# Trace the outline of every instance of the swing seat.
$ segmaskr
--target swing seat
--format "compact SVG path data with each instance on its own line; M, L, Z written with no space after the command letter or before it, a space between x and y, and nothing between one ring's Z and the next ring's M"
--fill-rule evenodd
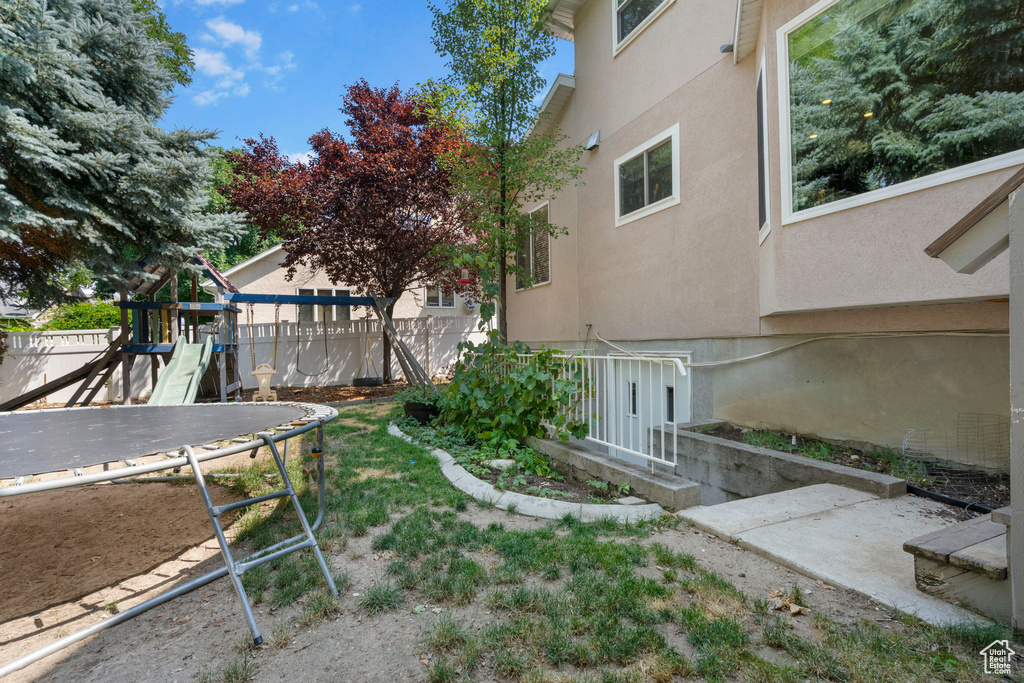
M358 377L353 379L353 386L360 387L374 387L383 385L383 379L380 377Z
M252 398L252 402L274 402L278 401L276 391L272 390L270 385L271 379L277 372L270 364L259 364L251 374L258 379L259 388Z

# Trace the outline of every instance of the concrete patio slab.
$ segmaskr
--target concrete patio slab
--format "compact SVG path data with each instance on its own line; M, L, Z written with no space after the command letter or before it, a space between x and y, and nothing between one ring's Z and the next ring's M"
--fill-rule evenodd
M758 553L792 569L830 584L858 591L886 604L935 624L967 620L982 621L981 617L917 590L914 577L914 557L903 551L903 543L907 540L954 523L945 512L949 509L940 503L916 497L908 496L892 499L875 499L813 512L784 521L771 523L737 533L736 540L741 547ZM794 497L794 506L800 506L801 490L787 492Z
M692 507L678 512L676 516L688 520L702 530L729 541L736 541L738 534L752 529L774 524L840 507L844 507L869 500L878 499L874 494L832 484L819 484L793 490L759 496L717 505Z

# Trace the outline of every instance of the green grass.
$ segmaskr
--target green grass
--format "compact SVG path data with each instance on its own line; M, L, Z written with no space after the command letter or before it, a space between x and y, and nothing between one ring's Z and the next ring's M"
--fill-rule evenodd
M697 558L669 547L673 533L645 541L674 522L623 524L609 520L586 524L571 515L528 531L509 529L502 523L479 525L467 520L468 499L449 485L429 451L386 434L388 417L359 406L343 412L346 421L366 425L366 429L327 427L328 502L325 522L318 535L341 550L352 536L367 535L374 553L389 553L380 581L363 589L358 605L369 617L411 605L441 606L443 611L421 636L433 658L422 674L429 681L500 680L537 681L571 680L586 681L666 681L682 679L768 681L965 681L978 679L977 650L1006 634L997 627L969 624L940 628L903 616L884 627L870 620L842 625L809 606L813 617L770 614L764 596L743 594L727 580L701 566ZM243 580L252 597L273 607L301 604L299 624L310 627L336 613L338 603L326 590L311 553L292 555L244 574ZM298 532L294 515L282 505L268 516L245 518L244 531L250 543L271 544ZM491 615L479 625L451 617L449 609L462 605ZM243 477L249 496L274 483L261 476ZM676 633L693 648L689 657L672 647L665 633ZM792 628L795 619L812 623L813 637ZM315 513L315 496L301 490L306 512ZM284 626L273 640L288 643L294 631ZM762 443L786 443L784 436L761 434ZM793 588L787 595L802 604L812 598ZM352 587L347 574L335 578L343 591ZM236 669L253 665L245 658L232 664Z

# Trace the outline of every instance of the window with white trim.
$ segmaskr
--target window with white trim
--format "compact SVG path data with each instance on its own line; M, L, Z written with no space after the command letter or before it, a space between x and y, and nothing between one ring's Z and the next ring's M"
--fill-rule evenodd
M757 126L758 200L758 231L759 237L762 241L770 228L769 197L769 165L767 115L767 96L765 78L765 66L762 60L756 87Z
M438 287L435 286L431 287L426 287L425 297L426 303L426 307L431 308L455 308L455 295L453 291L447 290L443 290Z
M1024 53L1017 49L1024 22L1019 3L954 0L823 0L779 30L784 208L785 217L799 220L1024 163L1024 93Z
M655 19L665 9L675 1L673 0L612 0L615 14L614 25L614 48L621 48Z
M518 246L516 256L516 263L521 272L517 273L516 284L516 289L520 290L550 282L550 251L549 204L546 203L529 212L531 223L535 227L528 232L522 229L518 236ZM527 272L530 276L528 279L524 277Z
M329 322L346 321L351 320L351 306L345 305L336 305L304 304L299 306L299 322L319 322L325 320ZM341 297L351 296L351 291L347 289L297 289L298 296Z
M679 203L679 124L616 160L615 169L616 224L621 225Z

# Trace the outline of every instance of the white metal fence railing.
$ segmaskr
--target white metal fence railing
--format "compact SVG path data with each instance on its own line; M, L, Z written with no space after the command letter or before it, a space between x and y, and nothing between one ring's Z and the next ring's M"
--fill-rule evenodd
M565 361L560 373L563 379L580 375L579 388L568 412L570 418L586 425L586 441L603 448L610 456L628 460L638 458L651 464L660 463L675 466L675 455L665 445L667 439L652 439L652 429L659 428L674 434L677 425L691 421L691 399L690 378L684 363L689 359L666 356L563 354L556 357ZM524 354L523 362L530 357Z

